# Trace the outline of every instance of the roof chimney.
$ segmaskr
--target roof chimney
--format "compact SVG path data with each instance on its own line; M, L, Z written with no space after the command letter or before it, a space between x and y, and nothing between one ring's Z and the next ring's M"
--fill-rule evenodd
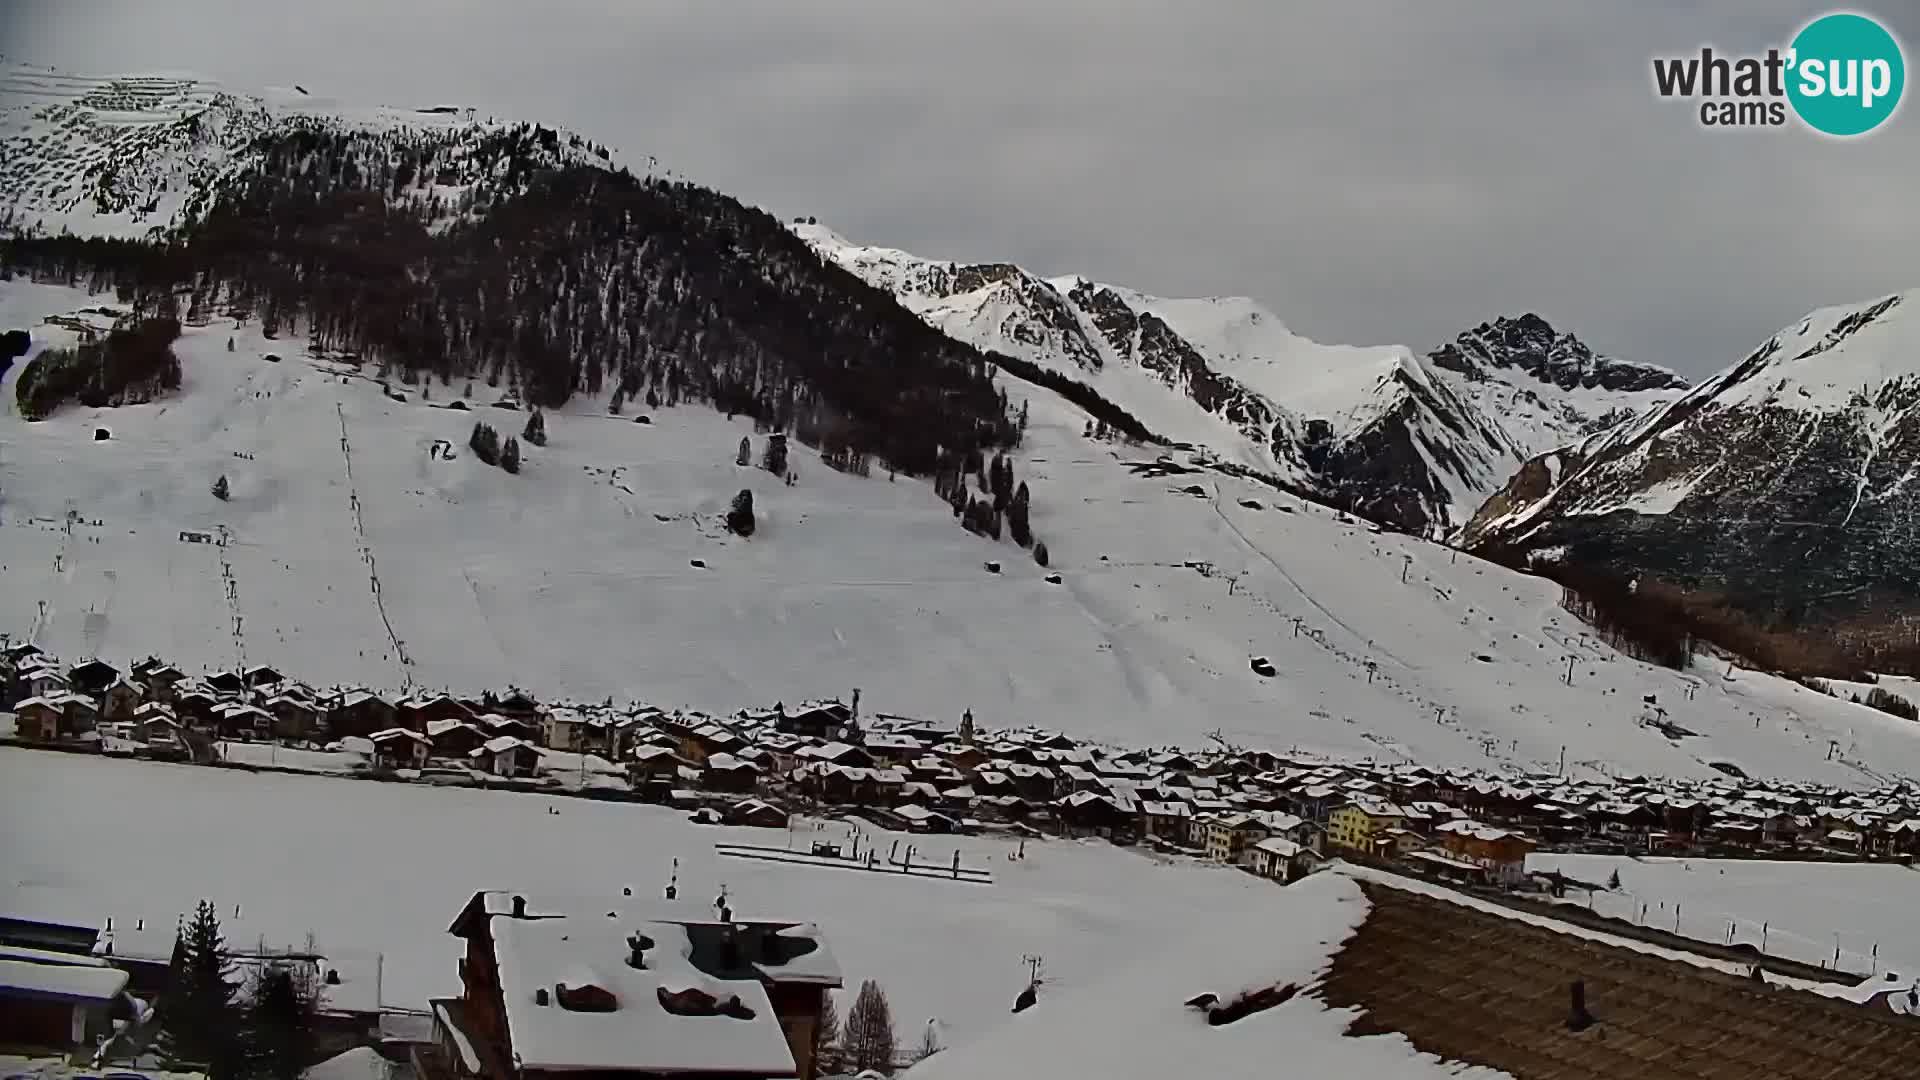
M653 940L643 934L635 933L627 938L630 949L629 964L632 968L644 970L646 968L645 955L646 951L654 946Z
M526 901L524 896L516 895L512 899L512 917L518 919L522 919L526 917Z
M543 1007L548 1005L550 1001L550 997L548 989L544 987L536 988L534 996L535 1004Z
M1570 984L1571 1010L1567 1026L1571 1031L1578 1032L1586 1030L1598 1021L1588 1010L1585 1002L1584 981L1576 980Z

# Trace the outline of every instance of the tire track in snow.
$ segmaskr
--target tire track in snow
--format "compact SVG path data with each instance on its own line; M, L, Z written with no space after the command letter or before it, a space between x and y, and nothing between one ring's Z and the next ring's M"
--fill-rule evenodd
M411 672L412 662L391 624L384 602L375 556L367 540L353 471L350 438L342 404L335 402L341 430L340 447L342 451L348 483L351 514L359 544L359 552L369 571L370 590L374 604L401 668L405 688L410 690L413 682Z

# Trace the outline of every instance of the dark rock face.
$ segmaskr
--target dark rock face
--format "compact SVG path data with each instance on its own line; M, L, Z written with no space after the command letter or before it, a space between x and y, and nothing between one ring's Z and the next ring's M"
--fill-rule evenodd
M1523 552L1564 547L1566 561L1643 574L1722 594L1729 602L1757 616L1788 625L1807 626L1920 611L1920 487L1920 364L1889 365L1887 380L1829 400L1818 400L1792 378L1808 360L1839 348L1894 307L1897 297L1843 317L1818 340L1795 342L1784 332L1656 418L1619 427L1562 460L1559 485L1545 483L1551 468L1544 458L1528 464L1478 515L1466 538L1477 547L1511 546ZM1497 519L1527 506L1535 508L1525 521L1504 524Z
M1271 403L1232 379L1212 369L1195 348L1155 314L1136 311L1114 291L1082 281L1068 295L1073 304L1082 310L1113 351L1136 362L1169 386L1185 393L1204 411L1224 418L1252 437L1264 443L1273 438L1276 413Z
M1460 335L1455 341L1428 355L1434 365L1474 378L1485 378L1488 369L1503 368L1521 371L1537 381L1563 390L1600 388L1614 391L1685 390L1688 384L1673 373L1662 368L1599 356L1571 334L1556 334L1552 326L1536 314L1529 313L1516 318L1499 318Z

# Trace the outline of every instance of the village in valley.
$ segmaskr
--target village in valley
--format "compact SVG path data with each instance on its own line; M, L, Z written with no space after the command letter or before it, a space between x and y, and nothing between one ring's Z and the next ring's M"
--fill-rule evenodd
M31 644L0 649L0 681L18 745L254 769L346 775L380 780L537 790L680 806L706 820L778 829L795 813L846 815L914 834L995 831L1087 837L1237 865L1286 882L1331 855L1395 861L1480 885L1527 888L1526 855L1539 851L1831 860L1910 859L1920 854L1920 791L1905 780L1867 791L1763 778L1674 779L1620 775L1582 779L1429 768L1415 762L1353 761L1219 744L1203 749L1110 747L1034 727L994 728L965 711L954 722L859 713L859 695L744 710L726 718L636 704L545 702L517 688L470 697L416 691L392 695L368 688L316 690L267 665L191 676L155 657L121 668L97 658L66 665Z
M261 772L310 773L393 783L485 788L677 807L692 821L785 832L764 845L715 844L727 856L992 884L992 870L925 854L912 842L860 846L866 828L901 834L1005 834L1020 852L1053 838L1103 840L1155 859L1225 864L1285 886L1330 867L1558 917L1665 945L1686 941L1639 918L1607 917L1592 898L1619 887L1528 864L1547 852L1741 859L1905 862L1920 854L1920 793L1905 783L1867 792L1731 775L1707 780L1464 773L1403 762L1335 761L1226 744L1194 749L1104 747L1032 727L995 728L965 711L953 722L861 713L859 695L753 709L722 717L646 706L543 701L517 688L477 695L312 688L268 665L193 675L151 656L124 668L98 657L67 664L28 643L0 650L0 710L12 714L11 746ZM652 1075L717 1054L744 1076L814 1076L826 991L842 984L832 950L817 924L735 917L726 898L681 898L672 879L661 897L626 897L597 919L590 903L501 891L475 895L449 928L466 943L462 996L396 1009L361 962L292 945L234 949L233 963L262 971L294 964L320 989L319 1038L338 1048L378 1045L434 1077L502 1076L508 1025L522 1071L547 1053L553 1068L619 1068L620 1053L642 1054ZM72 913L0 909L1 1043L45 1046L102 1062L127 1049L178 972L177 943L206 912L118 925ZM724 1049L655 1038L586 1036L593 1013L637 990L659 998L662 1018L734 1016ZM1786 974L1860 982L1864 976L1761 953L1716 950ZM596 952L625 958L616 976L594 977ZM549 993L572 1017L522 1003ZM655 1062L669 1043L693 1060Z

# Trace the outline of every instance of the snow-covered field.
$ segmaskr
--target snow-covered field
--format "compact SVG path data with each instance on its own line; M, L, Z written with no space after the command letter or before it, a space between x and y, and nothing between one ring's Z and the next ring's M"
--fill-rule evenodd
M994 886L717 858L715 842L785 845L786 832L699 826L664 808L507 793L242 772L0 749L0 817L37 824L7 833L0 901L112 915L123 928L141 919L164 927L203 896L217 902L229 941L303 942L311 932L320 947L382 953L385 1002L419 1007L429 995L457 991L458 941L444 931L465 900L478 888L506 888L562 898L658 894L678 858L681 896L705 900L724 887L741 914L808 919L821 923L851 985L872 977L887 987L899 1025L914 1038L935 1017L954 1044L1005 1018L1026 977L1022 954L1041 954L1052 992L1077 987L1159 948L1171 934L1284 909L1284 890L1231 869L1161 862L1099 843L1029 841L1023 862L1006 859L1015 846L999 839L917 837L922 859L944 864L957 845L965 865L991 867Z
M1528 859L1529 870L1559 870L1580 880L1602 885L1617 871L1621 890L1594 892L1592 908L1600 913L1674 932L1708 941L1748 943L1759 947L1764 937L1767 951L1791 959L1833 967L1837 949L1841 969L1862 973L1895 971L1909 978L1920 976L1920 944L1912 933L1912 914L1920 905L1920 871L1893 864L1831 864L1737 860L1641 858L1596 855L1536 854ZM1585 892L1569 892L1569 898L1585 906Z
M1889 774L1920 775L1920 726L1762 675L1657 670L1615 654L1557 606L1557 587L1210 472L1154 478L1127 469L1152 453L1082 438L1085 416L1049 393L1009 381L1009 396L1031 401L1031 427L1017 467L1034 492L1033 529L1049 545L1058 586L1018 547L965 534L924 482L839 474L796 445L797 486L732 462L747 425L698 406L655 410L647 426L584 399L548 419L550 446L528 448L518 477L480 463L465 448L476 416L516 434L526 414L487 407L501 392L476 384L468 413L440 407L464 393L460 382L397 402L370 379L307 356L299 342L217 320L182 337L183 391L153 405L99 410L73 406L31 425L14 411L19 362L0 384L0 630L66 657L163 655L191 669L266 661L309 681L480 690L514 682L538 693L725 710L863 689L863 709L954 719L969 707L984 726L1038 724L1132 745L1203 744L1211 731L1239 744L1460 765L1554 768L1564 746L1569 768L1712 776L1704 761L1731 761L1750 773L1863 784ZM78 290L19 282L0 283L0 326L32 328L38 347L70 333L41 320L110 301ZM760 529L749 542L727 535L720 521L735 491L752 488ZM1673 741L1640 723L1648 694L1697 737ZM1248 669L1251 656L1269 657L1278 675L1263 679ZM223 504L208 489L225 474L233 495ZM226 530L226 546L182 539Z

